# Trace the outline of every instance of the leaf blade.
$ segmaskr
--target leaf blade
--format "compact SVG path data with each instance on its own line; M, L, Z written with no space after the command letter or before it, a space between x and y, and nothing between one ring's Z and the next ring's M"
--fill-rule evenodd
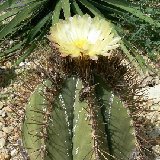
M62 7L64 14L65 19L67 19L71 16L70 9L70 4L69 0L61 0L62 6Z
M80 0L79 2L81 3L92 12L95 16L104 17L102 13L95 7L94 8L94 4L93 6L89 1L85 0Z
M2 12L3 11L9 7L11 6L9 5L8 1L6 1L4 2L0 5L0 12ZM12 0L12 3L14 3L18 0Z
M6 25L0 32L0 39L4 38L6 36L11 33L12 33L12 30L19 24L24 20L28 18L32 15L32 11L34 8L39 6L42 2L37 2L35 3L31 6L27 7L20 12Z
M78 4L76 1L77 0L74 0L72 4L72 8L73 8L75 12L81 16L83 15L83 13Z
M51 14L51 12L48 14L38 22L38 24L30 31L28 36L27 41L26 43L31 42L37 34L37 33L41 31L41 29L47 22L48 21L50 20L52 12Z
M100 0L106 2L107 2L107 3L117 7L126 11L141 19L142 20L143 20L151 25L152 25L159 28L160 27L160 23L159 22L144 14L139 10L135 7L131 6L133 7L129 6L132 4L121 1L115 0Z
M53 12L52 21L52 25L53 25L59 21L60 12L62 8L62 4L61 1L58 1Z

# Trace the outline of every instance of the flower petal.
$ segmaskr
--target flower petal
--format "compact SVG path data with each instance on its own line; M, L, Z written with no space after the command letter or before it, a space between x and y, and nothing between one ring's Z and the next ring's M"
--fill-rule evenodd
M49 40L55 44L59 44L54 46L59 49L59 51L63 57L70 55L71 57L88 56L93 60L97 60L98 59L98 55L109 56L110 56L111 52L110 51L119 47L118 43L120 39L120 37L116 36L112 33L112 28L109 22L104 19L100 19L99 17L92 18L88 15L87 14L82 16L76 15L72 17L71 17L67 20L61 20L56 24L51 27L50 31Z

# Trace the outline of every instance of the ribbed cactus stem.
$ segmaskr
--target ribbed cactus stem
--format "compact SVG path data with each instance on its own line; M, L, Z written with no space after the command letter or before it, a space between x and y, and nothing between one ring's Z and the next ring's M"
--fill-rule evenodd
M28 103L26 107L26 118L25 118L22 130L22 136L24 145L27 150L29 157L32 160L43 160L44 155L45 151L45 146L44 142L45 134L45 129L47 124L45 121L45 113L48 102L43 94L45 91L46 87L51 85L51 83L50 81L46 81L42 84L39 84L31 95Z
M63 86L57 97L52 105L52 109L50 114L50 118L48 122L47 133L47 138L45 142L46 146L46 154L44 159L47 160L53 160L51 159L60 160L69 160L73 159L72 152L72 137L73 117L73 107L75 94L76 78L72 77L66 80L63 84Z
M95 91L94 87L90 87L91 89L89 95L87 98L88 106L88 110L89 114L90 122L92 129L92 136L94 143L93 147L95 154L96 160L103 160L101 159L107 160L109 156L109 152L107 142L107 136L105 132L105 126L103 120L103 118L101 114L101 108L98 104L96 100L95 95L94 96Z
M79 100L80 92L81 88L82 90L82 81L78 79L77 81L75 99L74 107L74 111L73 130L73 136L72 140L73 144L73 152L72 150L73 156L73 160L87 159L94 160L95 158L95 153L93 148L94 144L92 136L92 127L88 118L89 114L88 109L88 105L85 101L81 101Z

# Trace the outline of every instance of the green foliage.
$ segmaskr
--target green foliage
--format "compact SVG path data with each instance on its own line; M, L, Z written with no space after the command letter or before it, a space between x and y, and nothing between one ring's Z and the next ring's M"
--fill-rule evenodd
M93 6L95 5L91 5L93 4L89 2L84 0L79 1L87 8L90 9L88 10L92 12L90 13L92 13L96 16L98 16L103 17L102 13L95 7Z
M70 9L70 4L69 0L61 0L63 12L64 12L64 16L66 19L70 17L71 16Z
M8 6L6 2L5 1L2 5L1 3L0 10L1 8L3 12L0 16L1 19L3 20L1 25L0 26L1 30L0 31L0 42L3 47L0 54L0 59L3 60L4 58L13 57L13 58L18 55L15 54L21 54L20 60L18 61L23 61L36 47L37 41L41 40L46 34L48 30L47 28L49 28L49 24L51 24L51 17L52 9L51 11L48 7L47 11L45 8L48 4L48 0L40 0L36 1L32 0L30 1L26 0L24 1L18 1L20 2L14 1ZM13 40L13 44L9 45L5 45L11 40ZM10 13L10 15L7 14ZM34 47L32 46L35 45Z
M53 12L52 20L52 24L54 24L58 22L59 20L60 12L62 8L62 4L61 1L58 1Z
M48 33L49 29L51 25L51 19L53 24L57 23L60 18L67 18L75 14L79 14L81 15L87 13L91 15L100 16L106 18L115 24L115 28L120 36L125 38L127 40L122 42L130 51L131 47L136 47L136 55L141 53L144 55L149 56L150 59L156 61L159 51L159 38L160 24L158 20L159 14L158 6L158 2L156 0L154 3L147 1L142 0L138 2L133 0L129 1L121 0L123 1L115 0L101 0L98 2L95 0L55 0L57 1L41 0L36 1L34 0L29 1L27 0L22 1L12 0L3 2L0 6L0 11L4 11L2 15L0 15L0 20L8 22L5 24L1 24L0 39L2 45L5 45L0 54L0 59L3 60L9 58L17 58L17 50L20 54L20 61L24 60L36 47L37 41L40 41L45 38ZM23 57L23 53L31 47L33 42L35 45L34 49L24 56ZM6 46L4 42L11 39L15 42L10 46ZM138 59L133 55L132 59L139 63ZM19 43L23 42L21 46L16 47ZM9 19L10 17L15 17L10 21ZM142 67L149 64L142 64ZM133 54L129 52L130 56Z
M0 39L2 39L6 36L11 33L12 33L12 35L15 30L16 29L17 31L17 28L14 27L16 27L23 21L29 17L31 16L32 11L35 7L39 7L39 4L41 3L38 2L33 4L32 5L31 7L27 7L25 8L16 15L8 24L8 25L5 26L0 32Z
M140 1L135 1L134 3L135 9L140 9L141 12L142 13L137 15L139 15L143 14L143 16L139 18L134 14L136 14L138 13L137 11L133 14L129 13L124 13L118 16L119 20L120 20L120 24L118 24L122 30L118 33L122 33L123 34L125 39L138 51L136 52L140 52L144 55L147 55L151 60L156 61L158 56L159 56L160 51L159 48L160 40L159 42L160 30L159 24L160 24L158 19L160 12L159 13L158 1L148 1L142 0ZM146 19L148 20L148 23L145 23ZM145 17L146 18L142 18L144 15Z
M77 0L73 0L72 6L74 13L79 15L83 15L83 13L78 4L76 1Z

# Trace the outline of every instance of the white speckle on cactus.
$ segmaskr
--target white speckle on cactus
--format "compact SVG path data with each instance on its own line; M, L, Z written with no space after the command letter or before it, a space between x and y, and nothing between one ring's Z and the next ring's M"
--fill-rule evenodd
M85 121L88 119L88 116L86 114Z
M109 121L111 113L112 102L113 104L114 95L112 91L111 94L109 101L109 105L108 118Z
M79 151L79 147L76 148L76 153L75 154L77 155Z
M43 112L46 112L47 110L47 108L43 108Z

